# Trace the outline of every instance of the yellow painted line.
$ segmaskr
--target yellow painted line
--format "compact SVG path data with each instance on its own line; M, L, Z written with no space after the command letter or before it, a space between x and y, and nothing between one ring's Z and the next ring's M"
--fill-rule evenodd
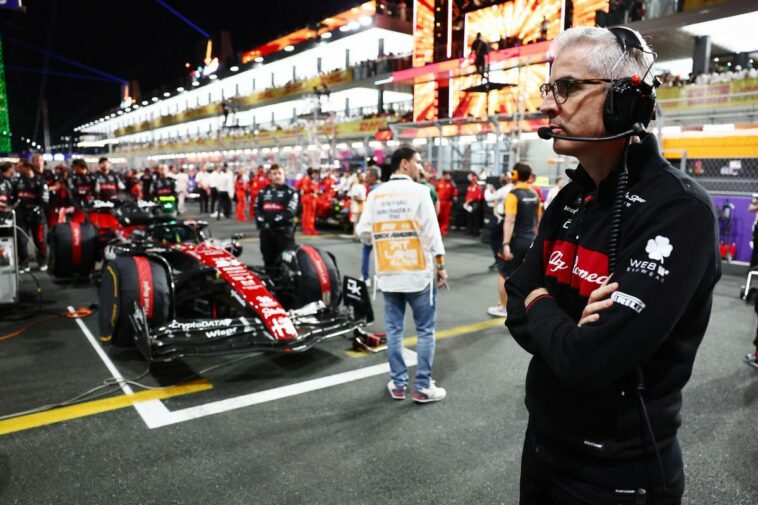
M298 232L297 237L300 242L307 241L309 242L318 239L325 239L340 238L342 235L334 233L329 234L309 235L303 235ZM242 242L256 242L260 241L260 237L256 236L254 237L246 237L241 239Z
M488 320L470 324L450 328L436 332L435 340L439 340L477 332L495 327L504 327L505 318L494 318ZM345 353L351 357L358 358L366 357L372 354L367 351L358 351L350 350ZM414 335L403 339L403 346L410 347L417 345L417 336Z
M200 380L180 385L172 386L156 390L147 390L128 395L124 395L108 398L93 401L5 420L0 422L0 435L16 432L70 420L128 407L134 404L151 400L159 400L181 395L189 394L211 389L212 385L208 381Z

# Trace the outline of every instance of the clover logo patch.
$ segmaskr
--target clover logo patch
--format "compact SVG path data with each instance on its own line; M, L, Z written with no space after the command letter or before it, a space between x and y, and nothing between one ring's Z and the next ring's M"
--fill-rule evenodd
M673 248L668 238L659 235L648 241L645 249L650 259L662 262L671 255Z

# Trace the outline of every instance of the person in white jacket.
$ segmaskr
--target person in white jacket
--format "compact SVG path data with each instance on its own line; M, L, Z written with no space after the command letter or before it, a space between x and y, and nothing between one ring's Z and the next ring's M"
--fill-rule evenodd
M363 241L374 245L377 284L383 293L385 304L385 323L391 379L387 385L391 398L398 400L405 400L408 387L408 370L403 358L403 340L406 302L411 306L418 336L417 353L418 361L413 398L418 403L439 401L445 398L446 392L442 387L437 387L432 379L435 339L437 287L444 285L447 279L444 260L445 252L434 207L427 187L416 183L422 160L418 152L410 146L401 146L393 154L391 160L392 178L369 194L355 232Z

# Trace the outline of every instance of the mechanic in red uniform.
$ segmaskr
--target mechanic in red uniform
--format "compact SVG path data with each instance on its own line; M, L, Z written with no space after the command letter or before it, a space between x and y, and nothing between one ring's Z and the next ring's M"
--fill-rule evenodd
M439 200L439 211L438 218L441 234L447 237L453 203L458 197L458 190L452 180L452 173L444 170L442 179L435 185Z
M483 212L484 194L482 189L478 182L478 179L475 173L471 172L469 176L470 185L468 186L465 198L465 204L468 208L468 220L467 233L471 235L478 235L482 224L483 216Z
M319 178L318 187L318 193L316 197L316 217L325 219L329 217L331 209L333 205L336 191L335 192L336 181L328 171L327 174Z
M235 183L236 216L236 220L240 222L246 222L247 220L245 216L245 206L247 198L247 189L248 185L245 179L243 169L240 168L236 170Z
M316 189L317 185L314 174L317 172L312 168L307 168L307 175L298 181L298 188L301 192L302 208L302 230L304 235L318 235L315 227L316 211Z
M255 173L251 177L249 182L250 202L250 207L249 212L250 220L255 220L255 207L258 194L266 187L270 184L270 181L266 174L264 167L259 165Z

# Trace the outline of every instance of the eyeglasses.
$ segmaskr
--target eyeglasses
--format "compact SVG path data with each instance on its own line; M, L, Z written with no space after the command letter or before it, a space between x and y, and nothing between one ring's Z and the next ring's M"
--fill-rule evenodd
M548 92L552 93L554 99L557 104L561 104L565 103L571 93L579 89L582 84L597 84L614 82L610 79L577 79L563 78L557 80L551 84L546 82L539 87L542 99L547 97Z

